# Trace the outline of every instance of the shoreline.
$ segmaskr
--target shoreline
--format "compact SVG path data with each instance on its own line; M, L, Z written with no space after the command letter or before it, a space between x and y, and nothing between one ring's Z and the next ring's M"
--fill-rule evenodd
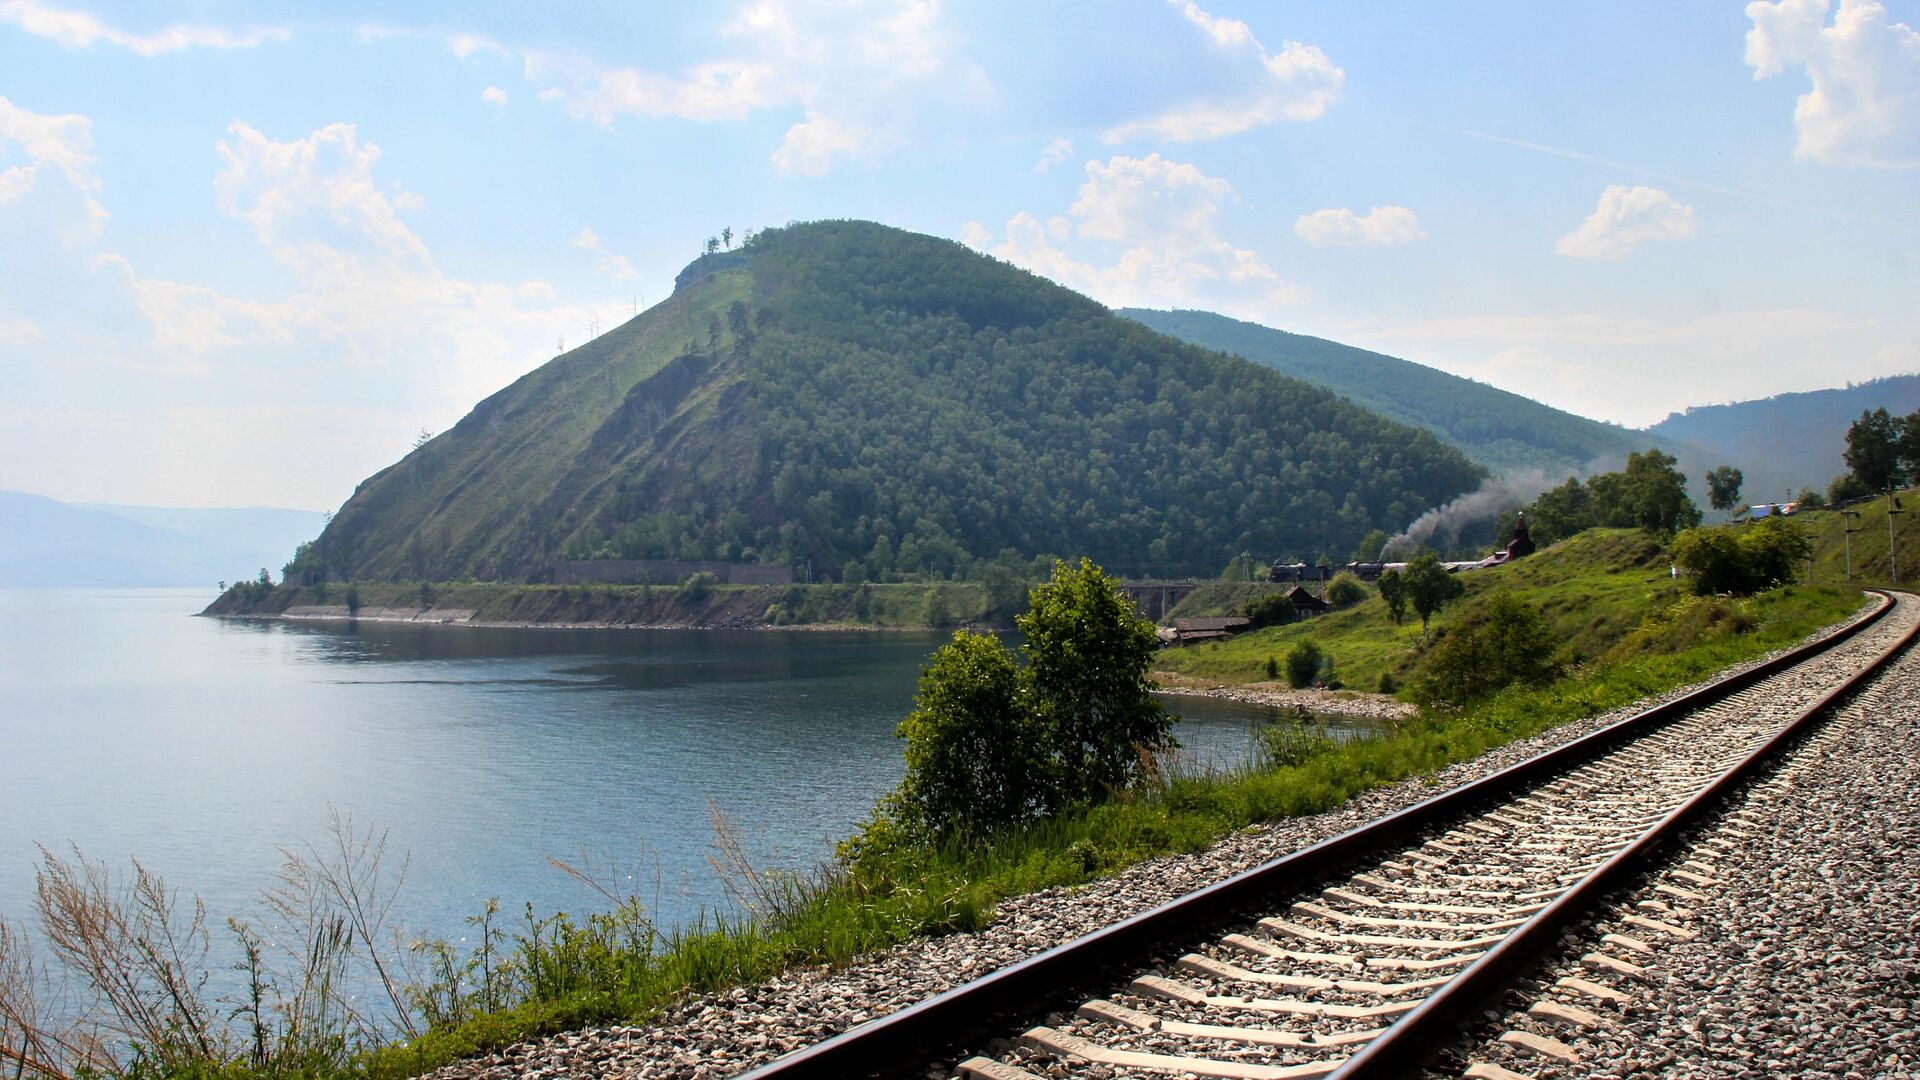
M1389 696L1348 690L1296 690L1277 683L1202 685L1169 684L1160 680L1170 676L1181 679L1192 677L1156 671L1156 692L1172 695L1213 698L1269 708L1284 709L1303 707L1313 712L1391 721L1405 720L1417 714L1416 706Z
M460 609L448 610L425 609L410 615L391 609L380 609L372 614L305 613L295 609L277 613L233 613L200 611L193 615L223 620L335 624L365 622L387 625L408 625L484 629L577 630L690 630L725 631L925 633L942 633L962 629L976 630L997 628L968 625L943 629L934 627L840 623L787 624L753 623L499 620L472 618L471 613Z

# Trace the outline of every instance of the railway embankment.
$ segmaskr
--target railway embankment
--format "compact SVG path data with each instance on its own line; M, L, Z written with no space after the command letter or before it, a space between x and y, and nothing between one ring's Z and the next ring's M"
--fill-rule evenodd
M1238 830L1202 850L1144 861L1078 887L1047 889L1001 902L991 923L975 932L911 940L837 969L796 970L754 984L685 1000L645 1025L599 1028L524 1043L450 1066L435 1074L444 1080L560 1072L645 1077L714 1077L732 1075L1194 891L1432 797L1436 792L1484 777L1616 722L1659 701L1675 699L1697 687L1695 683L1540 732L1420 776L1373 788L1327 811ZM1736 670L1763 663L1761 656L1736 666ZM928 1076L946 1072L936 1064Z

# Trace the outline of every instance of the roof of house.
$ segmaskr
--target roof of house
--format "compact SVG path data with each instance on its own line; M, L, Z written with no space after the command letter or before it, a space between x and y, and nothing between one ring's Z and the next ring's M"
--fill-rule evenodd
M1324 609L1332 607L1329 603L1300 586L1296 586L1287 594L1287 598L1297 608L1305 608Z
M1174 627L1184 635L1196 632L1221 632L1228 633L1250 627L1252 621L1246 617L1202 617L1175 620Z

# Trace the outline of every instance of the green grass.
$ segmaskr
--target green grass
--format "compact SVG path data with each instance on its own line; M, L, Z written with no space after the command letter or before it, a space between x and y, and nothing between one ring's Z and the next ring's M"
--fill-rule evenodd
M1884 497L1847 508L1859 515L1851 518L1837 510L1804 511L1791 518L1805 529L1814 543L1813 581L1821 583L1847 583L1847 550L1849 542L1845 530L1849 525L1856 530L1851 537L1853 584L1901 585L1910 589L1920 582L1920 520L1920 490L1910 489L1896 494L1906 512L1895 515L1894 550L1899 557L1899 580L1894 580L1889 562L1888 503Z
M1562 660L1578 665L1602 655L1637 625L1644 612L1676 601L1687 595L1686 582L1672 580L1661 541L1638 530L1592 530L1506 566L1468 572L1461 577L1468 593L1434 618L1434 628L1445 627L1449 616L1477 596L1506 589L1542 610L1562 644ZM1159 671L1211 683L1245 683L1265 680L1268 657L1282 657L1294 643L1310 639L1334 657L1338 676L1348 688L1372 690L1385 672L1404 685L1411 671L1421 634L1418 618L1410 613L1400 626L1391 622L1384 602L1369 588L1369 598L1354 607L1212 643L1166 650L1155 663Z

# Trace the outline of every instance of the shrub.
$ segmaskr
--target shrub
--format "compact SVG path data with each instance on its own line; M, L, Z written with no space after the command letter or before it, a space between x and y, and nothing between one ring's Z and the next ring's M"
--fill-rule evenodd
M1516 683L1540 686L1554 678L1558 670L1552 659L1555 647L1549 624L1538 610L1510 594L1500 592L1468 608L1460 618L1422 658L1412 684L1416 701L1424 707L1456 709Z
M1792 579L1797 568L1811 555L1811 544L1795 522L1775 516L1741 528L1693 528L1680 533L1673 542L1673 561L1692 575L1694 591L1702 596L1723 593L1745 595L1771 588Z
M1271 768L1297 767L1334 749L1336 745L1333 739L1307 722L1298 720L1286 720L1262 727L1259 732L1260 744L1264 764Z
M1031 816L1042 787L1038 758L1042 741L1034 719L1020 704L1020 672L1011 653L993 636L962 632L936 652L921 678L915 707L897 730L905 741L906 776L888 800L888 809L914 832L973 841Z
M1401 686L1390 671L1382 671L1379 677L1377 685L1377 692L1384 695L1392 695L1398 692Z
M1301 689L1310 686L1318 675L1323 661L1323 653L1312 640L1304 640L1295 644L1287 653L1285 659L1285 670L1290 687Z
M1334 576L1327 588L1325 595L1326 601L1337 609L1351 606L1364 600L1368 592L1358 577L1351 572L1343 571Z
M687 577L680 586L680 593L683 599L696 603L703 601L711 595L718 583L717 579L712 573L698 572Z
M1290 623L1298 618L1297 608L1285 594L1275 593L1250 602L1244 607L1243 612L1251 621L1251 628L1257 629Z
M1265 671L1266 677L1270 680L1277 679L1280 674L1280 665L1277 657L1273 656L1269 656L1265 663Z

